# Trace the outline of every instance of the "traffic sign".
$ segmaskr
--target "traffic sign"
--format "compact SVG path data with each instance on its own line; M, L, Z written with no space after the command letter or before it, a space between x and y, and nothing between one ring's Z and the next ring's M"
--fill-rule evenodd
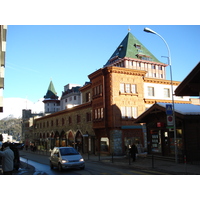
M173 126L173 116L172 115L168 115L167 118L167 125L169 126Z
M169 115L173 115L172 109L172 105L170 104L166 104L166 114Z

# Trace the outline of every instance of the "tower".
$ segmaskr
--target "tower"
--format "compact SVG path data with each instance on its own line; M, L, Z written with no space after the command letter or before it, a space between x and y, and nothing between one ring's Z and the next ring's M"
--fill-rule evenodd
M44 96L44 100L43 100L45 108L44 111L45 109L45 113L52 113L56 112L60 110L60 100L59 100L52 81L51 79L46 95Z
M119 45L107 62L104 66L104 67L111 66L115 66L125 68L140 70L143 70L147 72L145 76L145 77L162 79L166 79L166 74L165 70L166 64L162 63L144 46L138 39L134 37L132 33L128 32L128 33L121 43Z

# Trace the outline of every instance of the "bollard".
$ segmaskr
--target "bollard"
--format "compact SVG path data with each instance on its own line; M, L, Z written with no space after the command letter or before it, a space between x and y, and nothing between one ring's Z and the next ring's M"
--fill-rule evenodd
M28 164L28 157L27 159L27 165L26 169L29 169Z
M152 168L154 168L154 155L152 153Z
M184 160L185 168L185 172L187 175L187 166L186 155L184 155Z

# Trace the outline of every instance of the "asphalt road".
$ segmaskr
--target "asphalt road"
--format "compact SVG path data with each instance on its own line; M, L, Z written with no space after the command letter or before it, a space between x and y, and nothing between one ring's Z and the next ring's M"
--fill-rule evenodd
M98 161L86 160L85 161L85 168L84 170L76 169L70 169L64 170L61 172L57 171L59 170L55 168L54 169L50 169L48 156L35 154L23 151L20 152L21 161L22 161L31 165L35 167L36 171L36 173L42 174L53 175L162 175L162 173L160 172L153 171L141 169L131 169L127 167L113 165L108 163Z

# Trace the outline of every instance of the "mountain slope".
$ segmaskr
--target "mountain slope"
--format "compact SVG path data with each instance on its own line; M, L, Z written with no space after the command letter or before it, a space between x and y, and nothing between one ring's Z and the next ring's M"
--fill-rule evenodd
M38 101L34 103L26 99L20 98L4 98L3 103L3 113L0 113L0 119L2 119L6 117L21 118L22 116L22 110L25 109L31 109L32 111L32 113L39 113L44 112L44 106L43 99L39 99Z

